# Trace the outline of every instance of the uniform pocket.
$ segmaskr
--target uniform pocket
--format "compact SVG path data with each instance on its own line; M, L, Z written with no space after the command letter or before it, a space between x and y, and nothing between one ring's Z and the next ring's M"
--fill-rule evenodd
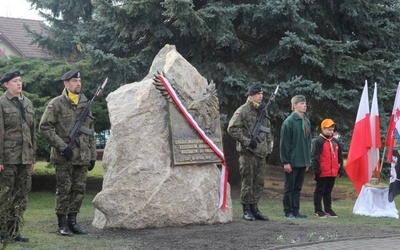
M20 123L20 119L21 119L18 111L16 108L6 107L3 108L4 118L4 123L7 127L7 125L12 126Z
M10 155L11 157L14 153L14 150L17 144L17 142L15 141L4 141L3 148L3 155L5 159L10 159Z

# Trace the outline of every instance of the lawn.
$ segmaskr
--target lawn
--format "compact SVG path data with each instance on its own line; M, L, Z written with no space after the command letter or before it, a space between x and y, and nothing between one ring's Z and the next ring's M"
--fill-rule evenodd
M55 170L54 166L51 166L48 162L42 161L38 161L35 166L35 171L32 173L35 175L46 174L50 174L54 175L55 174ZM93 170L88 172L88 177L102 178L103 174L102 161L96 161L95 166Z
M88 229L90 233L84 236L63 237L56 235L57 225L57 220L54 209L54 205L55 199L54 192L31 192L29 197L28 208L25 214L25 225L23 229L23 235L29 236L32 240L28 243L9 244L6 249L41 249L39 250L63 249L134 249L127 239L125 235L116 235L108 236L101 230L95 229L90 225L94 217L95 208L90 204L96 194L87 194L78 217L78 221ZM322 221L320 219L312 217L308 220L302 221L300 226L311 236L315 233L315 228L320 228L323 222L328 227L336 228L347 227L359 227L392 228L396 230L400 229L400 225L399 220L391 218L378 218L355 215L351 212L356 199L351 198L345 198L343 199L335 200L333 204L334 209L341 218ZM281 200L277 199L274 200L263 198L259 205L261 211L266 211L272 223L283 225L283 228L292 226L301 223L296 221L288 223L284 218L282 214L282 205ZM233 197L232 201L233 205L234 220L241 222L241 206L240 202L237 198ZM47 167L45 162L39 162L36 167L35 175L44 174L54 174L54 169ZM337 181L335 188L353 189L352 185L348 178L342 178ZM144 237L150 233L160 229L148 229L151 231L145 231L141 230L131 231L127 234L135 234L135 241ZM312 200L302 201L302 212L311 215L313 210L313 205ZM88 173L94 178L101 178L102 174L102 161L96 163L95 170ZM395 200L397 204L400 202L400 196L397 196ZM281 232L282 238L285 239L285 232ZM167 232L173 232L175 228L170 228ZM255 227L262 224L254 223ZM269 234L275 230L271 228ZM305 183L305 185L309 185L313 183ZM233 227L237 224L232 223ZM274 239L276 241L276 235Z

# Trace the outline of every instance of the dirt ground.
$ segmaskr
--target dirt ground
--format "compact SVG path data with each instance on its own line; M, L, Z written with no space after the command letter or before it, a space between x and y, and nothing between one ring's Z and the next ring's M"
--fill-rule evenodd
M85 237L91 238L114 239L123 239L127 244L123 247L113 248L116 249L237 249L281 249L293 243L304 244L321 240L325 241L358 238L379 237L398 234L398 230L386 227L377 227L373 225L342 225L338 223L312 223L311 220L302 222L298 220L289 221L285 220L263 222L261 221L249 222L244 220L239 216L234 216L233 221L227 224L205 225L190 225L182 227L131 230L113 229L104 230L95 228L87 221L83 226L91 233ZM282 200L283 174L278 166L270 166L267 173L264 200ZM346 188L341 189L336 187L333 194L333 200L349 199L355 200L355 192ZM302 193L301 201L311 201L314 187L312 181L306 181ZM89 193L99 188L99 183L92 180L88 184ZM232 197L238 197L239 191L237 187L232 187ZM310 180L312 178L310 172L306 178Z

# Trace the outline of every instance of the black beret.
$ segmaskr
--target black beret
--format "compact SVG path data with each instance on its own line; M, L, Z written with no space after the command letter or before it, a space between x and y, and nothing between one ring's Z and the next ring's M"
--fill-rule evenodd
M81 74L79 70L70 70L68 71L62 75L61 80L63 81L67 81L72 78L81 78Z
M257 94L259 92L263 91L262 88L261 84L255 84L251 86L250 86L247 92L247 95L251 95L249 96Z
M17 70L13 70L15 71L11 71L7 72L1 77L0 82L3 83L7 82L11 80L16 77L21 76L20 72Z

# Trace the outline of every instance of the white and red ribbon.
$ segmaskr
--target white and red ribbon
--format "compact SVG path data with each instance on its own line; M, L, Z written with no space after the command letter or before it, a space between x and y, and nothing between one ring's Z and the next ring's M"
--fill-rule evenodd
M227 195L227 189L228 171L224 157L223 153L205 133L199 126L185 107L181 102L171 85L166 78L159 74L158 77L177 107L195 130L217 155L222 161L222 166L220 182L220 188L219 192L220 196L219 204L219 208L227 209L227 203L226 205Z

